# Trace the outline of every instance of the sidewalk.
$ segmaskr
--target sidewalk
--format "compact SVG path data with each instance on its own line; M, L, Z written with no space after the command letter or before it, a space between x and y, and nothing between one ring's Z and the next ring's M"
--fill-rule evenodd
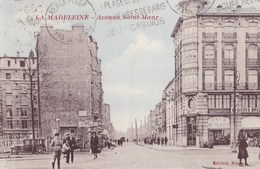
M146 145L142 143L136 143L137 145L153 149L161 151L167 151L184 150L197 150L206 151L210 151L223 150L232 152L231 151L231 146L229 145L222 146L220 145L215 146L212 148L203 148L192 146L186 147L170 146L153 145ZM249 146L248 151L258 153L260 153L260 148L256 147L250 147Z

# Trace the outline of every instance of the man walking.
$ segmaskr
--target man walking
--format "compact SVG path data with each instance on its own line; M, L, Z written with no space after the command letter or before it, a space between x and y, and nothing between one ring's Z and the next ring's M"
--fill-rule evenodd
M97 138L95 131L93 134L92 132L91 141L91 150L94 155L94 159L98 158L97 157L98 145L98 136Z
M76 144L75 137L72 137L72 140L70 140L69 144L71 148L71 152L70 150L71 156L71 161L73 164L74 160L74 151L76 148Z
M60 162L61 152L62 146L62 142L59 138L59 134L57 133L55 133L54 140L53 138L50 145L52 149L54 154L53 157L52 168L54 169L55 167L55 162L57 158L57 163L58 169L60 169Z

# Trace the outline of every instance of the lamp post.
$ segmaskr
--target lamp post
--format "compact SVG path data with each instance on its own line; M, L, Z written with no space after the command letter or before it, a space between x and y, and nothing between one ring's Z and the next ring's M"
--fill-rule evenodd
M237 95L236 97L237 91L236 92L237 88L237 85L239 81L239 72L237 70L236 61L234 64L234 85L233 90L234 88L233 93L233 137L232 148L232 152L235 153L237 152L237 147L236 149L237 144L236 137L236 110L237 104L236 106L237 102L236 104L237 100Z

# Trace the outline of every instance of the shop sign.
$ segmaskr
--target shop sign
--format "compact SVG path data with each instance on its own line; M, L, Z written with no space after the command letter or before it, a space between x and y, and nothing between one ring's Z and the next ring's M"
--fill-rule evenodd
M84 122L79 122L78 125L78 127L88 127L88 125L87 121L82 121Z
M87 115L87 111L80 111L78 112L80 117L88 116Z
M259 108L255 107L256 108L250 107L243 107L241 108L237 108L237 112L244 113L259 113L260 112L260 108L258 107Z
M224 117L212 117L214 118L210 118L208 121L208 128L211 129L225 129L230 128L230 122L228 118Z

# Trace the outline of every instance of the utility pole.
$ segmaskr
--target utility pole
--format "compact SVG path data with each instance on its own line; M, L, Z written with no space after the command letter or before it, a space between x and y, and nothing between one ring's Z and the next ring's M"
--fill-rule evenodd
M38 51L38 41L39 35L37 35L37 44L35 49L36 51L37 67L37 88L38 92L37 95L38 93L37 97L38 101L37 100L38 104L38 116L39 120L38 124L39 130L39 135L42 139L42 133L41 118L41 112L40 97L40 76L39 69L40 63Z
M133 123L131 121L131 139L133 142Z
M135 117L135 122L136 134L136 140L138 143L138 134L137 123L137 119Z

